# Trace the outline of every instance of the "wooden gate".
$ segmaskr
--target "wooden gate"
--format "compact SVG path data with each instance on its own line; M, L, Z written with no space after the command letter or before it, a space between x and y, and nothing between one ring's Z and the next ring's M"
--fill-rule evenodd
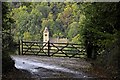
M19 48L20 54L25 55L32 55L47 56L51 56L66 57L70 57L68 58L75 57L85 57L86 55L85 48L80 44L66 43L50 43L49 41L46 43L41 42L37 41L21 41L20 44L20 50Z

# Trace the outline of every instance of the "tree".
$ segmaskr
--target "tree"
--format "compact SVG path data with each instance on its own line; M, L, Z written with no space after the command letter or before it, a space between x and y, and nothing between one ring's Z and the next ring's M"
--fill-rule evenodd
M6 73L7 72L14 67L14 62L9 55L12 53L12 55L15 51L16 47L15 48L16 43L14 42L13 37L11 34L11 29L10 31L11 27L11 23L13 23L14 22L12 18L10 17L9 12L10 14L9 8L9 4L5 2L3 3L2 4L2 22L3 20L2 24L3 22L2 27L3 25L2 32L2 73Z
M89 5L88 4L88 8L87 6L84 11L86 19L85 22L83 30L84 40L86 47L87 51L88 50L94 50L94 47L96 51L95 52L99 50L101 50L107 47L111 44L115 42L117 38L117 33L119 32L116 27L115 24L116 26L117 20L117 16L116 18L117 12L116 5L118 5L118 3L93 3ZM87 54L92 54L92 51L89 51L91 52ZM91 46L92 47L88 47L87 49L87 46Z
M67 33L68 32L67 34L69 39L71 40L73 38L79 33L79 23L75 22L74 22L69 25L67 31L68 29Z

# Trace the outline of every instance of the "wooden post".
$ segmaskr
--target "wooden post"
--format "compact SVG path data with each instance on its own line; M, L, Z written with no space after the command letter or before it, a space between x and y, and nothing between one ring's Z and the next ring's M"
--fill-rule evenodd
M21 39L21 43L22 49L21 47L22 54L23 56L23 41Z
M20 39L18 42L18 53L20 56Z
M50 58L50 42L48 40L48 55Z

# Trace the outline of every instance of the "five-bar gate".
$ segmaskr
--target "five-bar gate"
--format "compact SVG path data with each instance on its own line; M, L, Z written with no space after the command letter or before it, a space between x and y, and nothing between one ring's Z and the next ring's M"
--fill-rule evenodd
M75 57L85 57L86 55L85 48L80 44L66 43L51 43L48 41L47 43L36 41L23 41L19 42L20 47L19 45L19 54L26 55L32 55L47 56L51 56L66 57L70 57L68 58Z

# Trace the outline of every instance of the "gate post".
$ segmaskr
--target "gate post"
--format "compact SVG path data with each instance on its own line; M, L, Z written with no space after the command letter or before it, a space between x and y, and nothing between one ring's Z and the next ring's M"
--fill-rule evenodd
M18 55L20 55L20 40L18 40Z
M23 56L23 41L21 39L21 43L22 49L21 47L22 54Z
M50 42L48 40L48 55L50 58Z

